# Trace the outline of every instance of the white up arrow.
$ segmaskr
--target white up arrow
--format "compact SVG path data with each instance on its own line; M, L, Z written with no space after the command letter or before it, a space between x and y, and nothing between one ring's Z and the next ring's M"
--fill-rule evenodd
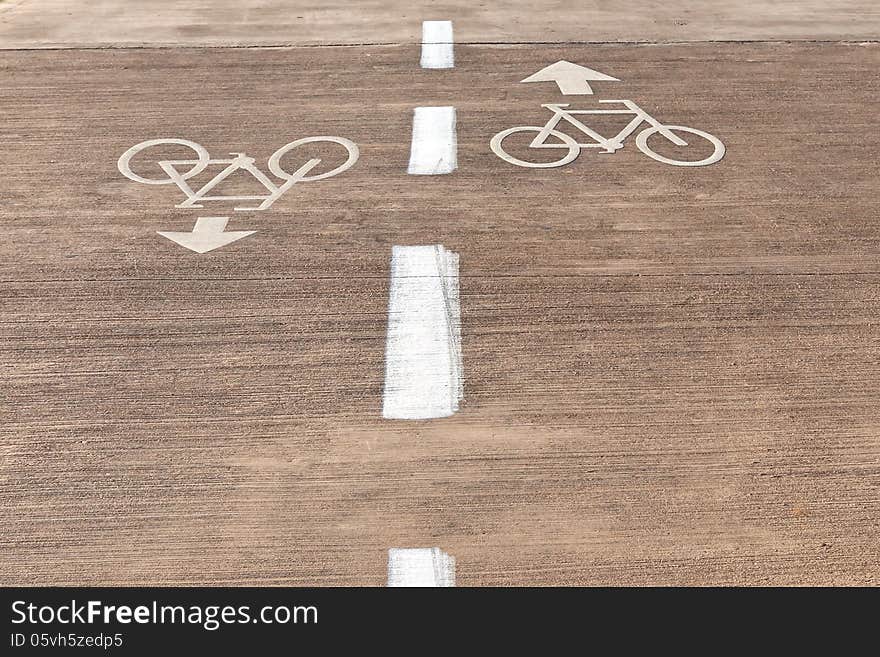
M158 231L159 234L190 250L201 254L221 247L255 233L257 231L236 231L224 232L229 217L199 217L196 222L192 232L178 232Z
M561 60L540 70L536 73L522 80L521 82L544 82L551 81L556 82L561 92L565 95L590 95L594 93L587 81L620 81L620 80L589 68L566 61Z

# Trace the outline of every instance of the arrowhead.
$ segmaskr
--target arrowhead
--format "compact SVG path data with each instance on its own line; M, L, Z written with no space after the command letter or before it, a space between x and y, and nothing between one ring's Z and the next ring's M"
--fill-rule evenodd
M561 60L544 68L532 75L522 80L521 82L537 82L556 81L562 79L575 79L595 81L620 81L620 80L589 68L569 62L565 60Z
M157 231L160 235L196 253L205 253L231 243L255 233L257 231L237 231L223 232L229 218L223 217L206 217L198 218L192 232Z

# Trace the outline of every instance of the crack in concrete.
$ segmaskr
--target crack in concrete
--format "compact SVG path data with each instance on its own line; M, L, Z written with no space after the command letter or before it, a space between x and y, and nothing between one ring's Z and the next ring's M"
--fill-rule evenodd
M710 44L757 45L828 45L871 46L880 44L880 37L872 39L745 39L632 41L468 41L458 42L456 46L525 46L534 47L607 46L642 47L704 45ZM173 49L208 50L231 49L298 49L380 47L419 47L421 42L361 42L357 43L289 44L192 44L169 43L141 44L55 45L24 47L0 47L0 51L13 52L44 51L141 50L169 50Z

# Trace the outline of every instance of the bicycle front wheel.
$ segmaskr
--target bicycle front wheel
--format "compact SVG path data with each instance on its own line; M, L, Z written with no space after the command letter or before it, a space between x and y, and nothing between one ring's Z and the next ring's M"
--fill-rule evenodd
M643 131L636 136L636 146L646 155L657 161L675 166L686 166L690 167L710 165L721 160L725 153L725 146L717 137L703 131L683 126L666 125L668 126L654 126ZM709 141L714 147L713 153L704 159L691 161L674 160L660 155L654 151L648 146L647 142L650 137L661 130L693 134Z
M548 132L562 141L564 145L559 145L559 148L568 148L566 155L559 160L550 162L528 162L514 157L504 150L502 143L505 138L512 134L531 132L540 133L544 131L544 127L514 127L498 133L490 140L490 146L493 152L504 161L521 167L532 168L550 168L563 166L575 160L580 153L580 147L575 139L561 132L554 130Z
M347 152L347 158L344 163L331 170L324 173L311 176L299 176L296 180L307 181L315 181L331 177L343 172L355 164L359 157L359 149L355 143L345 138L330 136L315 136L301 139L288 143L277 150L269 159L268 166L271 172L278 177L285 180L291 180L295 175L281 168L281 158L290 151L300 146L311 143L321 142L334 143L343 146ZM320 163L320 158L315 161Z

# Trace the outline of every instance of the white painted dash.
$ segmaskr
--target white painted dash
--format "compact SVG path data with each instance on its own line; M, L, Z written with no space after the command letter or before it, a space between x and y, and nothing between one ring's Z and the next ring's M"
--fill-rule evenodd
M388 560L388 572L387 587L455 587L455 558L436 547L434 548L395 548L389 549Z
M429 69L447 69L454 68L454 51L453 26L452 21L446 20L442 21L422 21L422 46L420 63L422 68Z
M394 246L392 250L383 405L383 418L413 420L446 417L455 413L463 396L463 383L460 328L459 273L459 256L440 245L422 246Z
M436 107L416 107L414 111L411 148L408 173L412 175L435 175L452 173L457 167L456 109L451 106L438 106Z

